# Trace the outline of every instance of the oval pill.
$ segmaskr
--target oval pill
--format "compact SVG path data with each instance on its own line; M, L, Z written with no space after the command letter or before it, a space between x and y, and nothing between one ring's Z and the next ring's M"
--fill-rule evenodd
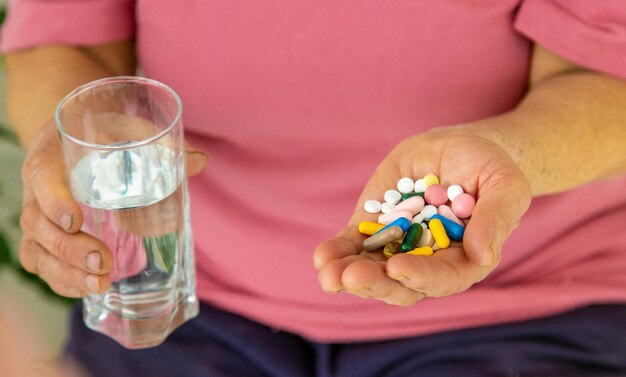
M387 225L391 223L399 218L403 217L410 221L411 220L413 216L411 212L405 211L394 211L392 212L387 214L383 214L378 217L378 223L382 224Z
M432 216L431 220L436 219L440 220L444 228L446 233L450 239L457 241L461 241L463 238L465 227L454 222L438 214Z
M416 246L423 232L423 227L419 224L412 224L405 236L401 244L401 251L406 252L410 251L416 248Z
M422 193L425 192L426 188L426 186L423 178L416 180L414 186L414 192L418 193Z
M418 214L423 208L425 203L423 198L419 196L415 196L401 202L394 207L393 212L398 211L408 211L414 216Z
M358 231L362 234L370 236L373 235L382 229L386 225L368 221L361 221L358 225Z
M393 241L400 239L403 235L403 231L401 227L397 226L394 226L384 229L373 235L363 241L363 247L365 251L372 251L377 249Z
M379 201L375 200L366 200L364 204L364 210L369 213L378 213L381 211L382 205Z
M439 178L435 175L431 173L432 174L427 174L424 178L424 184L426 188L427 188L432 185L438 184L440 183Z
M446 205L442 205L437 208L438 214L462 226L464 226L463 222L455 215L450 207Z
M442 249L449 247L450 243L450 239L448 236L442 223L439 219L432 219L429 223L429 229L430 229L436 244Z
M475 206L476 202L474 198L470 194L464 193L455 198L452 202L451 207L454 214L459 218L463 219L467 218L471 216Z
M411 224L410 220L404 217L400 217L391 223L387 225L379 231L378 230L377 234L391 227L395 226L399 226L403 232L406 232L409 228Z
M383 253L387 258L391 258L394 255L401 252L401 241L392 241L384 246Z
M437 184L432 185L428 186L425 192L424 197L425 201L430 204L437 206L444 204L449 200L447 194L446 189L443 185Z
M413 192L414 188L414 183L413 179L406 177L404 177L399 180L397 184L398 191L403 194L409 193Z
M430 220L431 216L435 214L437 214L437 209L435 206L431 205L426 205L420 212L424 217L425 220Z
M402 196L403 195L399 192L395 190L391 189L386 191L385 190L384 197L385 202L390 203L395 205L396 204L400 202Z
M429 246L423 246L412 250L406 253L409 254L414 255L429 256L433 255L433 249Z
M459 195L463 194L464 192L463 187L458 184L452 184L454 185L450 185L447 189L447 195L450 202L451 202Z

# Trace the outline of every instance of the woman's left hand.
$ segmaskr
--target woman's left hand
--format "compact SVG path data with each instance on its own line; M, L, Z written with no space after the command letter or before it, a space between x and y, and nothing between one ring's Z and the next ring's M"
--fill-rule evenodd
M346 228L333 238L321 243L314 252L314 263L319 272L319 279L322 289L330 293L344 291L361 297L378 299L392 305L409 306L425 297L440 297L462 292L486 277L498 264L502 245L530 205L531 193L527 179L511 158L499 145L480 135L468 125L435 129L406 139L396 146L378 167L366 185L357 203L355 211ZM365 252L361 246L365 237L358 232L357 225L362 220L376 221L378 216L364 211L363 204L368 199L381 199L385 191L395 187L401 177L421 178L432 172L439 177L444 185L459 184L477 199L476 207L466 229L462 244L437 251L433 256L418 256L400 253L386 260L381 251Z

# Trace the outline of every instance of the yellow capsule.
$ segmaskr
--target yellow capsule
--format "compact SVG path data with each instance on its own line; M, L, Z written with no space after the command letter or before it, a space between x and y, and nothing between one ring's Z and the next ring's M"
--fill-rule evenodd
M370 236L374 235L376 233L386 225L368 221L363 221L358 224L358 231L362 234Z
M426 175L424 178L424 183L425 187L428 187L432 185L438 184L440 183L439 178L435 175L431 173L431 174Z
M450 240L441 221L438 219L432 219L429 223L429 228L437 245L440 249L444 249L450 246Z
M416 255L428 256L433 255L433 249L429 246L424 246L412 250L408 252L407 253L407 254Z

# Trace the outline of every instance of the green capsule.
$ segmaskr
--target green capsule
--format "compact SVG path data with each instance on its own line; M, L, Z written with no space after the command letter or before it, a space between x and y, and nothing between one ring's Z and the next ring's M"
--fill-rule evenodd
M386 257L390 258L394 255L401 252L401 246L402 242L400 241L394 241L385 245L383 252Z
M419 196L423 198L424 197L424 193L422 192L414 192L410 193L406 193L401 196L401 202L415 196Z
M412 224L407 233L401 245L402 252L407 252L415 249L418 242L422 234L423 230L422 226L419 224Z

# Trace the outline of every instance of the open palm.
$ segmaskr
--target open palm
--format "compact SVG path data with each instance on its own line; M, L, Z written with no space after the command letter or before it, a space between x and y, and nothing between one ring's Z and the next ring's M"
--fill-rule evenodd
M394 305L411 305L425 297L441 297L464 291L475 283L484 279L498 264L501 246L530 204L531 195L527 180L514 162L502 148L495 143L479 136L470 129L460 126L437 129L405 139L393 149L378 167L366 185L359 199L354 213L347 226L335 237L321 243L314 251L314 265L318 268L321 287L328 292L348 292L362 297L375 298ZM458 244L438 251L432 256L418 256L400 253L387 260L380 252L365 252L362 247L363 236L357 231L357 224L362 220L376 221L378 216L363 211L363 203L369 199L381 199L385 190L395 187L398 180L403 177L421 178L430 172L436 174L444 185L460 184L478 200L471 219L467 225L462 245Z

